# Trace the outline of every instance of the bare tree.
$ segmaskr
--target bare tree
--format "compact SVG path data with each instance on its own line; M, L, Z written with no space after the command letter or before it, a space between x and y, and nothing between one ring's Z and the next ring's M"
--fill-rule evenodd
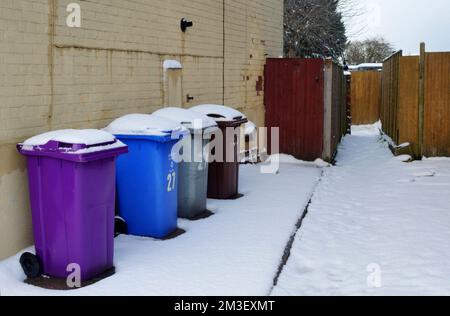
M347 46L345 54L346 59L348 64L355 64L355 65L363 63L380 63L394 51L394 46L382 37L378 35L378 37L371 38L363 41L358 41L350 42Z
M359 0L339 0L338 7L339 12L342 14L343 19L346 26L346 33L348 37L353 37L358 36L366 31L367 25L364 17L367 13L367 9L363 1Z

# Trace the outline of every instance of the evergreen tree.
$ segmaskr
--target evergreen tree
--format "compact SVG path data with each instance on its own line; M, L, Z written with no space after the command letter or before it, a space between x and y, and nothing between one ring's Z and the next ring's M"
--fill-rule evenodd
M341 0L285 0L285 19L284 23L285 49L286 56L291 57L318 57L325 58L330 57L337 61L343 54L347 44L346 30L342 14L339 10L339 5Z

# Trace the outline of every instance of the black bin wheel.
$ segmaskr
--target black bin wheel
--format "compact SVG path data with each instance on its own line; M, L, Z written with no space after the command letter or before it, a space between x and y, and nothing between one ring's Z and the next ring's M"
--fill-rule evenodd
M20 263L23 270L26 276L31 279L39 277L42 273L42 266L40 262L40 261L36 255L29 253L24 253L20 258Z
M119 237L118 236L123 234L127 234L128 228L127 230L127 225L126 221L122 218L118 216L116 216L115 219L115 237Z

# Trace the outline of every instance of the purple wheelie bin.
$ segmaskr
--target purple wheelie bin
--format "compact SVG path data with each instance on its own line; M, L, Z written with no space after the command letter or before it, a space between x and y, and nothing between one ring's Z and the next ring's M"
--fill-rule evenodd
M72 271L68 272L68 265L79 265L82 281L87 281L102 275L113 268L113 257L115 198L116 156L127 152L128 148L109 133L96 130L66 130L47 133L33 138L18 146L19 152L27 157L29 186L36 255L27 253L21 256L21 263L25 273L30 279L42 275L65 280Z

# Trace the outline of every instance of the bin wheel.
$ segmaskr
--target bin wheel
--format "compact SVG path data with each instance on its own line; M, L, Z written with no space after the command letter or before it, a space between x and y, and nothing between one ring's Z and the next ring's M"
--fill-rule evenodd
M116 218L115 216L115 237L119 237L118 236L123 234L127 234L128 228L127 230L127 225L126 221L122 218L117 216Z
M42 266L40 262L40 261L36 255L29 253L24 253L20 258L20 263L23 270L25 274L28 278L33 279L38 277L42 275Z

